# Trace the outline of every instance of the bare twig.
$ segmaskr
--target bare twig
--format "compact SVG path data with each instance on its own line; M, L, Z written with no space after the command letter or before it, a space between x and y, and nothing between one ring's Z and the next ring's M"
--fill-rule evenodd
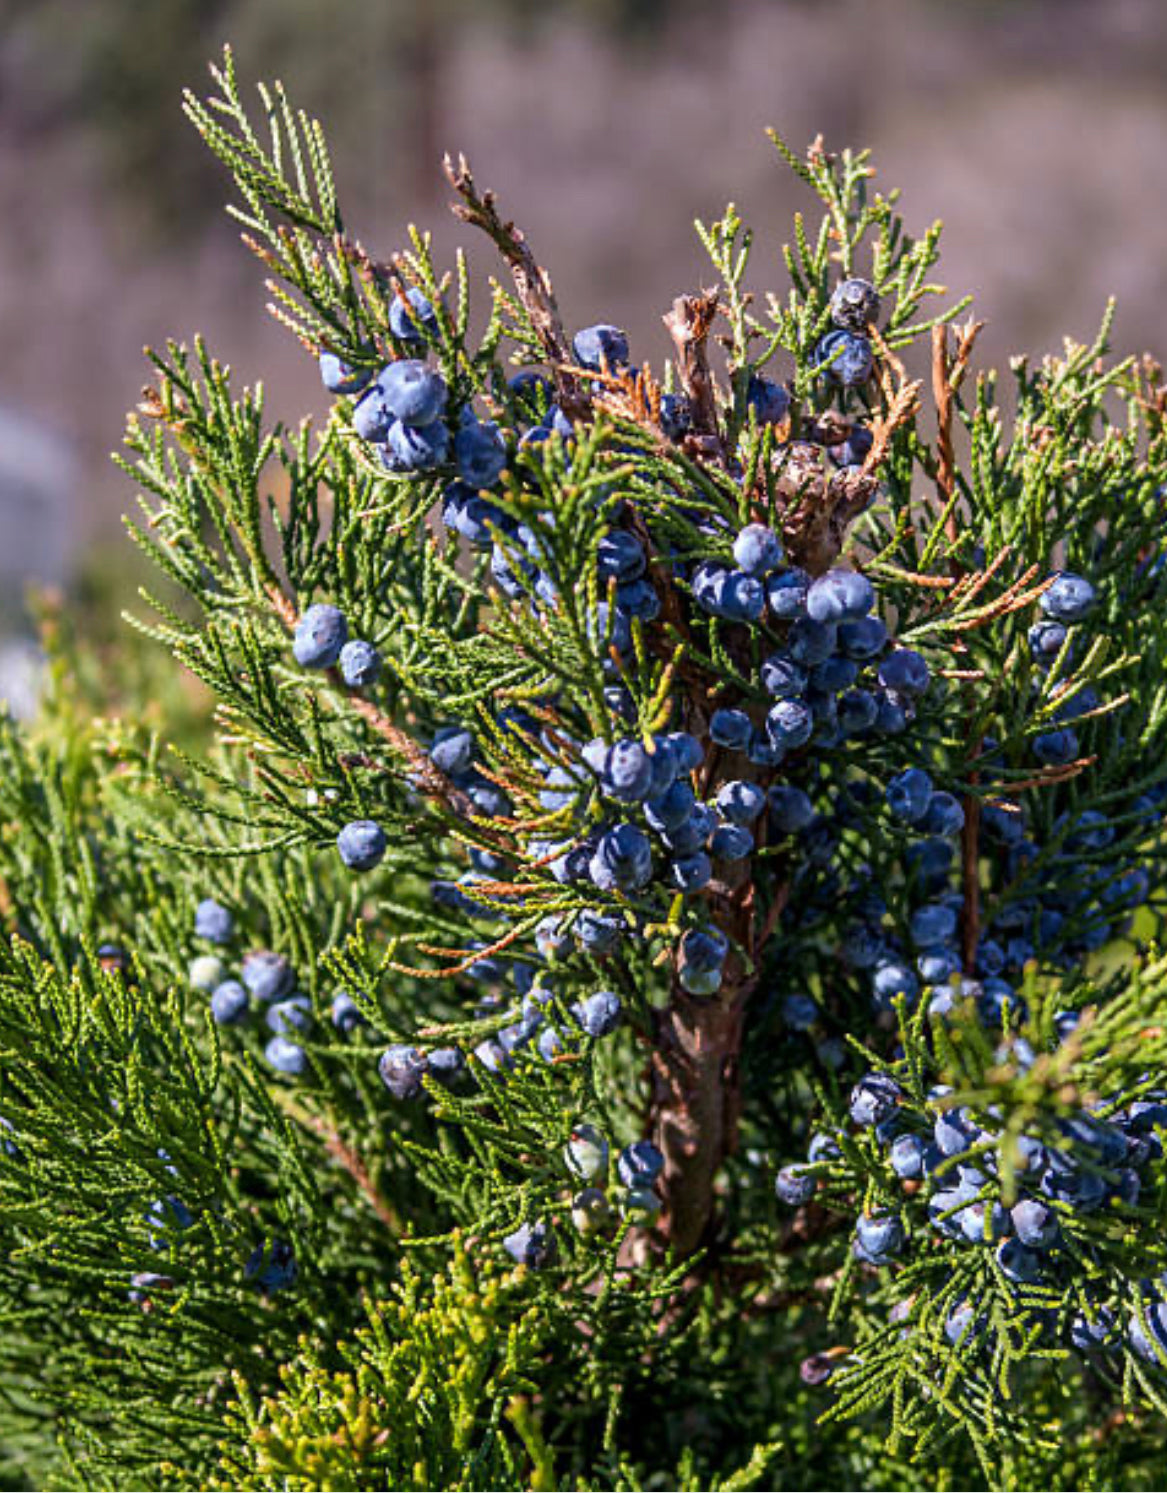
M692 428L695 435L711 443L719 458L724 455L712 377L708 362L707 344L710 327L719 308L719 296L716 288L697 295L683 295L676 298L671 309L662 319L673 341L677 355L677 372L690 403Z
M520 229L499 216L492 191L479 192L465 157L460 155L456 165L448 154L444 161L445 174L462 201L453 205L453 213L462 220L482 230L495 244L511 270L518 296L541 342L555 381L559 402L566 415L572 418L588 413L589 402L578 379L568 370L572 357L549 276L537 262Z

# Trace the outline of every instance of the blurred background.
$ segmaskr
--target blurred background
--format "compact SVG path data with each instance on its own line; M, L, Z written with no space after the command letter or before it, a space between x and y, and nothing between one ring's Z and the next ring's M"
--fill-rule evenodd
M734 201L757 230L756 277L781 285L781 252L794 210L811 204L763 135L772 123L799 149L821 131L829 147L872 146L883 188L900 185L910 227L946 220L945 280L954 293L972 290L989 327L979 349L984 361L1059 347L1063 333L1089 338L1111 291L1119 297L1116 346L1167 353L1167 6L1163 0L99 0L0 0L0 568L0 697L29 690L27 588L37 582L79 597L129 592L130 556L117 524L135 493L108 459L147 374L142 345L201 332L242 379L267 383L271 412L293 420L325 403L312 362L265 313L261 273L223 212L228 184L179 111L181 87L205 88L206 62L231 40L242 80L281 77L296 102L322 117L330 138L349 230L380 255L400 245L410 220L433 227L440 251L469 236L447 213L441 153L463 150L550 267L569 326L610 319L629 328L638 354L659 365L666 349L660 315L675 294L710 279L690 224Z

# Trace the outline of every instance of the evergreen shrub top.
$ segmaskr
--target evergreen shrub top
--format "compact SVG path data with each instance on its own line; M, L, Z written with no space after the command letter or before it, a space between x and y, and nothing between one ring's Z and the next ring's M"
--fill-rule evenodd
M1167 393L1151 360L1108 361L1106 331L1039 364L1013 359L1003 414L994 373L974 371L978 323L934 281L941 226L912 237L863 154L779 151L822 206L819 224L796 217L781 291L750 292L752 237L734 209L699 230L717 286L676 296L663 317L672 352L659 366L612 324L567 331L546 270L463 160L446 164L458 216L494 243L506 274L479 288L461 256L440 268L423 233L380 261L341 219L321 127L265 88L262 130L244 110L229 53L190 119L233 176L244 240L265 266L271 310L318 362L329 407L324 423L271 424L261 389L239 390L205 345L168 345L128 427L123 465L141 492L133 536L161 574L134 624L206 687L215 719L174 749L153 733L172 701L134 718L92 718L83 652L54 645L52 687L39 722L0 734L0 1104L3 1108L0 1421L14 1485L286 1488L1152 1486L1167 1385L1167 966L1156 950L1164 903Z

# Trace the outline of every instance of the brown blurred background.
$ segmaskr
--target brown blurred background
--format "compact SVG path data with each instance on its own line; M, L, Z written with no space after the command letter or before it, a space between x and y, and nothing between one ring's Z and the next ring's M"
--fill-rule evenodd
M221 210L228 184L178 110L181 86L205 87L205 62L231 39L242 80L276 76L329 130L349 228L378 253L400 246L409 220L433 226L440 250L469 235L448 217L440 154L463 149L551 268L569 325L611 319L629 328L638 355L659 363L666 346L659 318L674 294L710 278L690 224L734 200L757 229L756 280L781 285L780 251L794 210L812 205L763 136L770 123L801 149L820 130L829 146L872 146L884 188L900 184L909 226L947 222L944 278L953 291L973 290L988 325L981 357L996 360L1093 334L1108 292L1119 295L1118 347L1167 351L1167 3L1159 0L401 0L0 0L0 628L12 626L26 581L70 582L96 566L117 571L106 546L134 492L107 460L146 375L141 346L200 331L244 380L265 379L272 411L293 419L324 404L312 361L265 315L261 274Z

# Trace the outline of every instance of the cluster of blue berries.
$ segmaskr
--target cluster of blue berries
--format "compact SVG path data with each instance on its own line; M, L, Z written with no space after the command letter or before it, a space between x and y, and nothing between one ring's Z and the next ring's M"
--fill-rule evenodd
M660 1212L661 1202L653 1188L664 1166L664 1157L650 1141L636 1141L623 1148L616 1159L615 1209L610 1195L610 1146L603 1134L594 1126L583 1122L573 1128L563 1156L571 1176L587 1184L571 1198L571 1221L581 1235L592 1236L610 1228L618 1215L627 1224L650 1226ZM554 1263L557 1256L557 1242L552 1225L546 1219L522 1223L502 1240L504 1249L518 1263L538 1270Z
M316 669L338 669L345 687L359 692L376 683L382 673L383 659L377 648L367 640L350 638L347 618L339 608L326 602L309 606L297 624L293 640L293 655L302 667ZM384 831L375 821L363 819L344 824L337 837L337 850L344 865L351 870L364 873L376 867L386 854L387 840Z
M642 1225L650 1225L660 1212L661 1202L654 1188L664 1166L664 1157L652 1142L643 1139L625 1146L616 1157L616 1189L611 1195L609 1142L596 1127L585 1123L574 1127L564 1153L564 1160L573 1177L586 1184L571 1200L571 1221L582 1235L598 1233L609 1226L617 1212L622 1219Z
M209 995L211 1015L219 1026L232 1027L244 1024L252 1014L252 1001L264 1008L264 1021L271 1034L264 1047L265 1058L273 1069L291 1077L299 1077L307 1070L308 1058L302 1042L312 1028L314 1019L311 998L296 989L296 974L286 957L271 950L252 950L243 955L237 976L229 975L219 955L201 954L191 961L188 975L191 986ZM234 937L234 918L229 910L210 897L199 903L195 917L195 935L217 945L228 945ZM335 995L330 1012L332 1024L342 1034L348 1034L364 1020L359 1009L347 991Z
M1124 1340L1114 1298L1115 1280L1098 1248L1106 1233L1089 1226L1093 1218L1133 1219L1143 1188L1159 1179L1167 1121L1167 1091L1144 1089L1136 1100L1103 1100L1057 1121L1051 1134L1006 1134L1000 1113L951 1106L944 1085L930 1090L927 1107L912 1107L894 1076L872 1071L853 1086L849 1108L853 1124L873 1138L885 1173L885 1192L899 1183L905 1196L904 1208L878 1206L858 1217L852 1246L857 1259L872 1267L886 1267L902 1254L910 1233L929 1233L981 1254L989 1277L1046 1331L1060 1328L1072 1347L1085 1354L1120 1349ZM823 1131L812 1138L806 1163L783 1167L776 1180L778 1199L792 1208L809 1203L829 1177L842 1152L836 1135ZM953 1344L992 1337L988 1306L965 1293L953 1303L945 1326ZM1167 1286L1143 1283L1140 1287L1153 1336L1167 1328ZM1160 1362L1135 1314L1127 1324L1126 1343L1148 1362ZM1065 1041L1078 1025L1078 1013L1066 1011L1056 1017L1058 1040ZM1053 1305L1064 1298L1075 1302L1074 1313L1061 1322ZM1014 1181L1007 1197L1002 1179L1007 1167Z
M396 357L375 373L371 367L354 368L329 352L320 357L320 371L325 387L333 394L359 397L352 411L352 426L358 437L374 445L385 468L395 474L423 473L452 467L473 492L495 484L507 462L507 446L495 423L479 420L469 405L462 406L451 434L452 412L449 408L449 389L443 376L419 357ZM395 298L390 307L390 331L399 349L421 351L438 333L438 318L432 304L420 289L412 287L404 300Z
M474 1046L473 1056L486 1071L499 1078L519 1060L528 1056L549 1064L580 1037L595 1040L609 1036L622 1023L623 1005L616 993L600 989L568 1006L565 1021L556 1016L554 992L529 963L516 962L507 969L488 955L473 965L474 978L488 984L501 983L509 975L519 999L517 1004L506 1001L500 992L489 992L475 1010L475 1019L491 1022L497 1029ZM397 1044L384 1051L378 1068L383 1082L393 1097L408 1101L424 1095L423 1079L428 1075L447 1086L457 1083L467 1071L466 1056L459 1047L443 1047L424 1052L412 1045Z

